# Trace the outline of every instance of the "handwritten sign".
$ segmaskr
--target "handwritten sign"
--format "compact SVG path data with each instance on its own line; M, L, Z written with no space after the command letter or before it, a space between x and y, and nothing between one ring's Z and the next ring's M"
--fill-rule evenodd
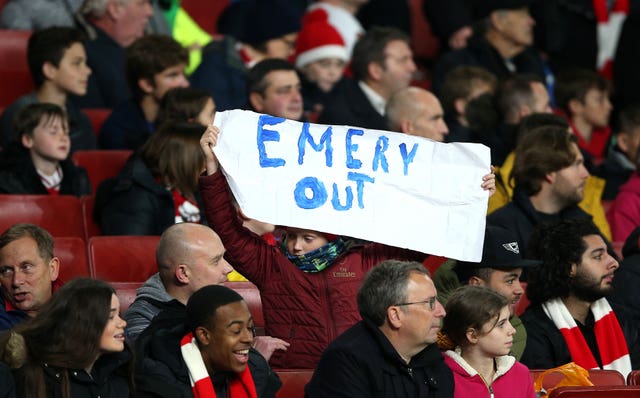
M298 227L354 237L467 261L481 261L488 195L481 187L482 177L490 171L490 150L483 145L462 143L446 144L404 134L345 126L335 126L304 123L242 110L217 112L215 122L221 132L215 151L234 195L244 213L249 217L269 223Z

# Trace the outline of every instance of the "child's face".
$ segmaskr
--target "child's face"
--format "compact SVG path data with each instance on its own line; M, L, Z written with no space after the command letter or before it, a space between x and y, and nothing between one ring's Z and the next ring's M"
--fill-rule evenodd
M496 318L493 318L484 324L482 328L481 335L478 336L476 345L478 349L488 357L493 357L508 355L512 349L515 330L509 321L510 313L509 306L503 307L498 316L498 321L496 324Z
M211 125L215 114L215 104L212 98L209 98L206 102L203 108L196 118L196 122L205 126Z
M86 94L87 90L87 83L91 70L86 63L86 53L84 47L81 43L73 43L65 52L58 66L51 67L50 79L57 85L67 92L76 95L82 96Z
M343 74L346 65L343 60L336 58L325 58L310 63L304 66L302 70L308 80L315 82L322 91L329 92L333 87L337 81L339 81Z
M597 128L608 126L610 114L612 110L612 105L609 99L609 92L595 88L591 88L586 94L580 106L580 113L587 123Z
M288 252L292 255L299 256L308 253L321 247L327 244L328 242L327 238L321 233L317 231L288 227L286 233L286 243Z
M23 145L30 150L31 154L49 161L61 161L67 159L70 149L70 140L68 132L68 128L65 121L58 117L51 118L43 115L38 125L33 131L31 135L23 135L22 140Z
M143 91L151 95L159 102L170 89L181 87L189 87L189 82L185 74L186 65L180 64L168 68L159 73L155 74L153 79L154 81L152 86L143 85Z

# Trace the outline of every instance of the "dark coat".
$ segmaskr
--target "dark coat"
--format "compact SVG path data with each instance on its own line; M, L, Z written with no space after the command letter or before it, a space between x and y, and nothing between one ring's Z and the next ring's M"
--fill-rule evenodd
M7 365L0 361L0 398L15 398L16 396L15 385L12 373L10 369Z
M350 398L375 398L420 397L428 398L453 397L454 384L452 372L446 365L437 345L431 344L412 358L411 362L407 365L384 335L371 321L360 321L333 341L324 353L310 381L305 388L305 396L309 398L339 397Z
M566 342L560 331L549 317L544 313L543 307L539 304L528 307L521 317L523 323L527 332L527 340L525 350L520 361L531 369L547 369L562 365L572 361ZM625 308L619 307L611 303L612 308L619 322L626 340L631 360L632 369L640 369L640 339L638 323ZM600 357L593 332L593 316L587 319L586 325L581 327L582 332L596 359L601 364Z
M248 71L241 59L235 46L237 42L229 36L219 40L214 40L205 47L202 52L202 61L190 78L191 86L208 90L214 99L218 111L237 109L242 109L246 107L248 101L247 86L246 80Z
M325 107L319 118L318 123L324 124L341 125L346 125L368 129L389 130L386 118L378 113L371 104L361 89L356 81L348 81L342 85L340 90L335 91Z
M136 386L138 398L150 397L173 398L193 398L187 367L182 357L180 346L181 338L189 332L184 325L179 325L170 329L162 328L157 330L146 339L138 340L137 354L139 354L136 369ZM280 388L281 383L276 373L272 371L267 362L253 347L249 354L249 367L255 385L258 398L268 398L275 397L275 393ZM226 392L228 380L233 375L218 375L212 379L217 396L223 397L227 396Z
M142 146L155 130L153 123L147 122L141 107L135 101L130 99L118 105L109 115L102 125L98 141L101 149L128 149L135 150Z
M615 273L613 284L613 291L608 298L610 302L626 307L633 315L636 320L640 323L640 296L637 289L640 285L640 249L639 245L640 231L640 226L630 234L625 243L622 252L624 259L620 264L619 268Z
M84 113L69 99L66 103L65 108L67 115L69 126L69 134L71 142L71 153L77 150L90 150L96 148L96 140L92 125L87 115ZM27 105L40 102L34 92L19 98L6 108L2 113L0 120L0 147L6 147L8 142L15 139L15 133L13 129L14 118L20 109Z
M47 195L48 191L42 183L28 152L24 148L16 149L19 153L12 155L3 153L3 156L11 156L13 161L6 165L0 172L0 193L13 194L34 194ZM91 186L85 169L74 165L71 160L68 159L59 163L63 173L63 178L60 187L60 195L73 195L78 197L91 194Z

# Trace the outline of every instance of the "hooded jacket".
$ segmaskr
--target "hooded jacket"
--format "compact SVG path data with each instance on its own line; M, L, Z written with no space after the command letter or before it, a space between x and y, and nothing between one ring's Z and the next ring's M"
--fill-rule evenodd
M134 341L140 333L150 325L152 319L167 305L165 304L175 299L168 294L160 278L159 273L154 273L136 292L136 297L134 301L125 312L123 317L127 322L127 337Z
M614 202L607 213L607 217L611 228L614 241L625 241L636 227L640 225L640 176L637 172L632 174L629 180L621 188Z

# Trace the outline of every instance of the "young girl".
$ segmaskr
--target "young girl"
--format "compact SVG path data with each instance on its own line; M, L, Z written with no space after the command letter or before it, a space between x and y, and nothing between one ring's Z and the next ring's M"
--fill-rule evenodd
M112 287L102 281L86 278L79 278L69 282L59 289L51 299L34 318L17 326L0 338L0 359L11 367L18 397L31 397L35 398L56 397L126 398L133 395L132 381L131 355L125 344L125 332L126 322L119 317L119 301Z
M159 127L169 121L180 121L196 123L206 126L211 125L216 109L215 104L213 99L208 91L202 89L190 87L179 87L168 90L161 102L158 117L155 125Z
M512 345L515 330L509 322L510 312L507 298L486 287L467 285L454 292L446 304L446 316L443 323L443 331L456 345L455 351L445 351L445 362L453 372L455 384L454 398L463 397L524 397L535 398L536 396L528 368L509 355Z

